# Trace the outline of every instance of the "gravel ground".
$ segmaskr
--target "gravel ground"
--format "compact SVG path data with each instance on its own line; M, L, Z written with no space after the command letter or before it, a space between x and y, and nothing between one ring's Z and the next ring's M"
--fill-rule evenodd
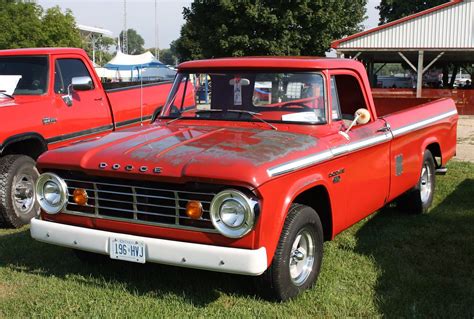
M474 162L474 116L460 116L458 124L457 137L457 154L455 158L459 160L466 161Z

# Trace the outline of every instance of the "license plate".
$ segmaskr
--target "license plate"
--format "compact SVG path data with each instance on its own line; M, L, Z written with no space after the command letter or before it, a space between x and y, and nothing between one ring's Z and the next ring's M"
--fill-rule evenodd
M123 260L132 262L141 263L145 263L146 259L146 247L145 243L131 240L127 240L118 238L110 238L110 257L113 259Z

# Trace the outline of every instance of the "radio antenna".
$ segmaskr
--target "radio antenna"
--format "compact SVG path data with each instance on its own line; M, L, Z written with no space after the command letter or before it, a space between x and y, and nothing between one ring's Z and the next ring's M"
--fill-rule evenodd
M139 68L138 72L140 79L140 125L143 126L143 78Z

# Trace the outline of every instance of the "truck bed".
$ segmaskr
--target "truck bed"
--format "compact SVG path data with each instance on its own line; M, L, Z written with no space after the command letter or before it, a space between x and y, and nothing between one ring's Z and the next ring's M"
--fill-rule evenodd
M164 105L168 94L172 86L172 82L160 82L156 83L123 87L107 90L106 93L110 103L114 111L114 120L116 124L116 127L120 127L137 123L142 119L146 122L148 122L157 108ZM131 107L131 105L137 106L141 104L143 107L142 111L141 109L136 107Z
M426 103L433 101L435 99L427 98L407 98L385 97L374 97L374 103L377 113L378 117L383 117L390 114L405 110L412 108L418 107Z

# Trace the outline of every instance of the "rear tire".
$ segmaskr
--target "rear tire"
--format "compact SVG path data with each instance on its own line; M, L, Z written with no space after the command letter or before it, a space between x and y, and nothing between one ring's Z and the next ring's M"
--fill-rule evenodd
M310 207L298 204L293 204L290 208L288 215L286 219L272 263L265 273L257 278L257 289L268 298L285 301L298 295L303 291L313 286L319 275L323 252L323 232L321 222L319 217L315 210Z
M29 223L32 218L36 217L39 213L39 206L36 202L35 197L35 185L39 174L35 166L35 161L30 157L23 155L7 155L0 158L0 227L18 228Z
M416 186L400 197L397 204L398 209L414 214L421 214L426 213L431 206L433 201L435 188L435 163L432 154L429 150L425 150L420 174L420 178Z

